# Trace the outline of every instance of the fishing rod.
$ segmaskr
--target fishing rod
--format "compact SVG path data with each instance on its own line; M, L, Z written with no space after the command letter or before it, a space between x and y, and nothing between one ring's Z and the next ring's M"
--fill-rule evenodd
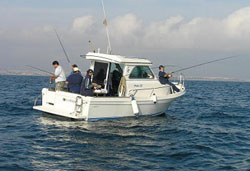
M225 60L238 57L239 56L231 56L223 58L222 58L210 61L199 64L194 65L189 67L183 68L172 72L170 73L175 73L186 70L200 66L212 63Z
M41 69L40 68L29 65L26 65L26 66L40 71L51 75L54 75L54 73Z
M62 48L68 63L69 63L70 67L71 65L71 63L67 53L60 38L58 33L57 32L55 28L54 29L54 30L56 34L58 40Z
M173 67L180 68L180 66L174 65L164 65L164 67ZM156 67L152 67L152 69L156 69L160 67L158 66L154 66Z

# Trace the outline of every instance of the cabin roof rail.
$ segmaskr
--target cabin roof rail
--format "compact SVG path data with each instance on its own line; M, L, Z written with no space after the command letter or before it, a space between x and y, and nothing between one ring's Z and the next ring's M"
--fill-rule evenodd
M151 66L152 64L152 62L150 60L141 58L130 57L130 58L118 55L109 55L111 54L96 53L90 52L85 55L81 55L81 57L86 59L88 60L99 61L115 63L123 63L127 65L142 65Z

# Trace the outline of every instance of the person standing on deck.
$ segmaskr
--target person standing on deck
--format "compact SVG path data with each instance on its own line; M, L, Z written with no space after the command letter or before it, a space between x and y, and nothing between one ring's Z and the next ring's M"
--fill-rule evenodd
M74 67L73 69L74 73L69 76L68 77L66 83L69 89L69 92L76 93L78 93L79 95L80 91L81 85L83 78L78 68L79 67Z
M55 89L57 91L62 91L64 90L64 86L66 81L65 73L62 67L60 66L58 61L54 61L52 64L55 69L55 71L54 75L50 78L50 82L52 82L54 79L56 84Z
M161 84L167 84L171 86L175 92L179 92L180 90L171 82L169 80L171 77L171 73L167 73L164 71L164 67L165 66L161 65L159 67L160 72L159 70L159 80Z

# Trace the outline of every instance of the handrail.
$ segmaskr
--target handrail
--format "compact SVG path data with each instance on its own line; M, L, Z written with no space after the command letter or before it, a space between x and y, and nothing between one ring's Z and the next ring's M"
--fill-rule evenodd
M35 107L37 104L38 99L43 95L41 94L40 94L35 98L34 105Z
M136 93L140 90L151 90L153 91L149 94L152 95L156 89L158 89L166 87L166 85L163 85L163 86L152 88L147 88L133 89L132 88L129 92L130 97L132 94L134 97ZM179 83L177 83L182 85L181 89L182 88L184 87L184 84L185 78L183 74L180 74ZM171 86L170 87L173 93L173 90ZM134 94L131 93L134 91Z
M180 76L180 82L178 83L181 83L183 89L184 86L185 88L185 77L183 73L181 73Z
M133 96L136 94L138 90L151 90L152 89L153 90L151 94L152 94L155 89L158 89L166 87L166 85L162 85L164 86L153 88L146 88L136 89L132 89L129 91L130 97L132 94L130 93L133 91L135 91L135 94L133 94Z

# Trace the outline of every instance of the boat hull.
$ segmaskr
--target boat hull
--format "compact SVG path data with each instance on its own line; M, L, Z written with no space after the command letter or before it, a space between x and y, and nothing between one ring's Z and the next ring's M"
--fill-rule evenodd
M51 114L73 119L80 120L85 120L90 121L104 119L113 119L125 117L145 116L150 115L159 115L166 112L169 107L174 100L179 97L185 94L185 90L178 93L171 94L163 98L155 99L150 98L146 99L135 99L136 107L138 107L138 113L133 109L132 101L130 97L87 97L67 92L57 91L50 91L46 88L42 90L42 105L32 107L36 110Z

